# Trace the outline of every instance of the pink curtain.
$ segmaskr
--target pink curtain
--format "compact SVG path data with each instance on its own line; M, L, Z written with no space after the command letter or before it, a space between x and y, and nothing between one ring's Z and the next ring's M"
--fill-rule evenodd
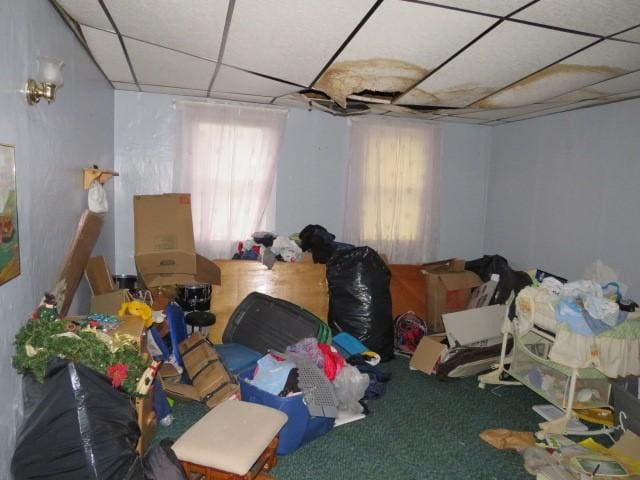
M344 231L345 241L358 245L367 245L386 255L393 263L420 263L434 258L438 237L438 168L440 156L441 133L439 128L420 123L393 119L360 118L350 120L348 171Z
M181 146L174 170L174 191L191 193L194 230L197 251L209 258L231 258L238 242L247 238L259 228L269 201L275 179L278 155L287 115L287 110L236 105L181 102L177 106L181 122Z

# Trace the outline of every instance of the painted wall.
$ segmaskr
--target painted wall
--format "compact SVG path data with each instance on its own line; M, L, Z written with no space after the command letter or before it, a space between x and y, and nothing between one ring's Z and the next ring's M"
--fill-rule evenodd
M347 119L328 115L322 112L290 109L279 160L276 190L276 212L275 231L287 234L298 231L308 224L321 224L341 239L348 150ZM116 271L120 273L135 273L133 239L132 195L171 192L173 163L178 133L174 104L179 97L155 94L117 91L115 95L115 164L121 176L116 183ZM442 192L440 240L437 257L458 256L470 258L482 255L491 128L478 126L443 124L441 187Z
M342 239L346 176L346 166L348 142L347 119L342 117L333 117L323 112L297 109L290 109L278 167L276 205L276 228L279 233L288 234L300 231L309 224L319 224L335 235L337 239Z
M45 290L50 289L81 214L86 205L86 195L82 188L82 168L95 163L107 168L113 167L113 90L51 5L44 1L3 0L0 4L0 142L15 145L22 274L0 287L0 323L2 327L0 338L0 470L0 478L10 478L9 471L17 426L21 418L21 378L11 367L14 335L36 306ZM55 56L64 60L64 84L55 103L28 106L21 90L29 76L35 76L37 55ZM110 258L114 257L113 214L109 214L97 252ZM88 307L88 288L84 284L78 292L75 310L80 311Z
M598 259L618 271L622 280L632 286L631 294L640 295L640 255L638 249L640 234L638 210L640 206L640 131L638 125L640 114L640 99L504 125L493 129L493 138L485 241L486 251L502 254L519 268L537 267L571 279L581 278L584 269Z
M344 195L328 195L335 188L344 189L346 140L346 120L333 118L321 112L310 112L291 108L284 135L277 178L275 231L289 234L299 230L310 223L318 223L340 236L342 229L342 219L335 213L343 210ZM115 230L117 248L115 268L118 273L135 273L132 201L133 195L169 192L172 188L173 165L178 139L178 127L174 103L183 97L156 94L116 91L115 96L115 132L114 143L116 168L121 175L116 184L115 202L118 221Z
M484 254L483 246L486 212L488 177L491 143L492 127L456 124L445 124L443 130L441 161L440 210L440 239L437 254L438 258L459 257L469 259L478 258Z

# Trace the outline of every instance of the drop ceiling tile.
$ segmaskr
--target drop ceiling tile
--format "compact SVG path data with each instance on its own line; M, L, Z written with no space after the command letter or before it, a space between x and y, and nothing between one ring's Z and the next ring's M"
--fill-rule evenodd
M482 124L488 121L485 119L479 119L469 118L450 116L442 116L435 119L436 121L446 123L474 124Z
M211 97L214 98L229 100L244 102L257 103L266 104L270 103L273 98L269 96L247 95L230 93L218 92L211 92Z
M89 49L100 67L101 67L107 77L112 81L135 83L119 40L116 34L107 32L90 27L82 26L82 32L87 42Z
M540 104L536 105L532 105L516 108L493 109L461 114L456 114L456 116L467 118L481 119L485 121L492 120L498 120L530 113L551 108L553 108L551 105Z
M57 4L61 6L70 16L80 24L102 29L113 31L113 28L108 18L97 0L55 0Z
M632 41L640 43L640 27L638 27L621 34L614 37L612 38L615 38Z
M336 59L314 87L327 93L343 106L347 95L367 90L381 92L404 92L457 51L496 22L494 18L398 0L387 0L377 10Z
M235 6L223 61L227 64L286 80L298 84L308 86L313 80L373 5L374 0L276 0L238 0Z
M187 1L163 0L105 0L105 3L121 34L212 60L217 60L227 12L227 0L191 0Z
M538 117L545 115L549 115L563 112L597 105L601 103L600 101L596 100L591 100L587 101L583 101L570 104L567 104L555 107L545 110L519 116L512 117L506 120L506 122L510 122L523 120Z
M514 18L542 24L605 36L611 35L636 25L640 24L640 2L633 0L542 0L516 14Z
M131 39L125 38L125 44L136 75L140 84L167 86L199 90L207 90L217 63L204 60L170 50Z
M502 16L508 15L530 2L532 0L428 0L431 2L441 5L459 8L484 13Z
M149 85L141 84L140 86L143 92L152 93L157 93L171 95L190 96L203 97L207 96L207 90L198 90L182 88L161 86L153 85Z
M303 95L298 93L293 93L275 99L273 103L276 105L285 106L291 106L299 108L303 108L308 109L309 99Z
M637 71L598 83L589 86L548 100L544 103L567 103L601 97L611 95L625 93L640 89L640 71Z
M275 96L279 96L291 93L301 89L302 88L288 84L269 79L240 70L225 66L221 66L213 85L213 90L217 92L225 92L263 96L271 98Z
M624 74L629 71L640 69L640 45L606 40L516 83L510 87L495 94L481 101L482 105L500 108L524 105L541 102L578 89Z
M139 91L137 86L133 83L119 82L113 81L112 83L115 89L118 90L135 91Z
M451 109L440 109L435 111L437 114L445 116L456 115L463 115L471 113L480 112L486 111L486 109L478 108L465 108L461 109L457 108Z
M423 102L427 104L455 107L464 107L524 77L593 42L593 38L510 22L505 22L490 32L416 87L429 95L433 100Z

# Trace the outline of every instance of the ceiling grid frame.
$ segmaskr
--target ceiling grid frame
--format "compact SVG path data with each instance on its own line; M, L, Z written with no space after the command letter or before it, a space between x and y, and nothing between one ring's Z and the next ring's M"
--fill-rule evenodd
M97 0L115 31L119 41L125 57L131 71L131 74L135 83L140 91L142 91L139 83L134 69L124 42L123 38L112 17L103 0Z
M586 52L605 41L629 44L640 45L640 24L628 25L616 32L606 31L607 35L602 35L603 30L597 32L587 31L583 28L576 29L576 25L580 27L586 25L596 25L597 20L586 20L581 24L553 20L557 24L551 25L528 19L524 13L530 7L548 2L558 2L566 1L575 5L575 0L511 0L514 5L522 4L512 12L506 13L505 5L509 5L509 0L492 3L479 1L477 6L469 7L469 0L399 0L404 2L457 11L468 15L479 16L496 20L491 25L457 50L449 53L448 57L422 78L388 100L382 97L378 100L374 97L361 94L353 95L353 99L349 99L349 105L361 106L357 108L348 107L345 101L345 108L327 108L326 104L333 100L328 96L322 102L324 106L322 109L336 115L363 114L367 113L380 115L397 116L404 116L408 118L441 121L455 121L456 116L463 123L475 123L474 113L466 114L461 112L466 109L508 90L515 85L536 75L555 65L561 64L572 57L581 53ZM189 95L189 93L199 96L204 92L207 97L214 98L229 96L243 97L242 101L273 104L282 99L289 101L287 97L293 98L291 93L278 94L287 91L286 85L291 86L296 99L291 100L291 104L298 104L302 107L308 108L312 102L305 100L305 96L310 92L306 86L290 79L279 78L268 72L262 72L242 64L235 65L233 61L228 64L224 62L228 39L235 20L233 15L238 3L247 0L228 0L222 40L218 53L217 60L203 58L193 53L174 48L170 45L162 45L130 35L123 34L114 18L114 14L122 15L121 10L117 10L112 14L107 5L110 0L95 0L110 23L113 30L94 26L97 24L106 27L106 21L98 19L95 7L84 8L84 12L92 13L94 21L89 17L85 17L86 23L79 22L74 16L57 2L63 3L73 9L73 3L79 4L79 10L83 8L82 2L89 0L50 0L50 2L70 27L101 72L114 88L130 89L133 84L138 91L145 92L145 87L150 91L155 90L155 93L171 92L175 90L175 94ZM445 67L474 45L482 42L483 38L505 22L530 26L553 31L593 38L594 41L587 44L529 74L521 77L505 86L493 89L491 84L484 85L487 89L492 88L491 92L466 104L461 103L450 105L440 103L426 104L399 104L403 97L408 97L410 93L424 81ZM214 64L214 71L211 76L207 90L192 89L186 86L191 82L186 82L184 87L173 85L156 85L147 81L151 78L148 73L155 70L144 67L140 74L147 72L144 83L137 72L138 60L133 58L126 45L125 39L131 40L146 44L155 48L161 48L196 59L203 60ZM524 101L523 107L529 106L535 110L528 114L502 116L483 121L484 124L508 123L522 117L532 118L567 111L585 108L592 106L618 102L637 97L635 90L620 92L620 89L626 88L623 83L613 85L607 91L606 83L640 71L637 67L633 70L622 70L615 75L574 88L557 95L545 97L541 100L534 99ZM81 30L83 26L92 28L116 35L132 77L134 83L123 82L120 78L109 78L106 73L98 62ZM350 32L342 30L342 34L346 35L331 56L315 75L309 86L313 88L324 74L345 50L384 2L384 0L371 0L370 5L366 11L360 10L361 17ZM234 83L227 80L223 88L217 89L215 83L224 67L229 72L235 71L237 75L246 74L248 80L244 82L236 82L241 86L235 91L228 91L233 89ZM500 106L482 106L478 111L485 111L490 118L491 111L495 111L496 115L508 114L510 109L514 110L521 107ZM266 80L263 86L249 79L253 78ZM269 85L268 81L283 83L282 91L278 89L277 84ZM636 9L628 17L635 21L636 17ZM626 82L629 88L635 87L635 79L632 83ZM125 30L130 29L130 33L135 33L131 26L124 26ZM259 92L269 93L275 93L279 95L265 95ZM315 88L316 99L321 93ZM443 78L449 77L455 81L455 77L450 74ZM340 6L336 6L336 12L343 10ZM603 84L602 90L598 91L599 84ZM216 29L216 35L220 33L219 26ZM441 80L432 85L442 84ZM356 6L349 11L357 11ZM170 76L161 80L171 80ZM157 35L155 40L162 41ZM316 104L313 108L318 108L320 104ZM546 114L542 113L548 110L552 111ZM153 57L162 55L154 53ZM571 28L567 28L566 24L570 24ZM516 75L523 71L515 71ZM570 97L572 93L576 93L574 97ZM502 78L509 79L504 74ZM542 60L549 59L542 56ZM272 73L279 73L278 69ZM537 105L543 107L538 110ZM395 105L398 109L391 109ZM180 25L185 25L184 20ZM571 86L571 81L566 83ZM515 77L512 72L511 78ZM553 102L556 97L558 101ZM460 114L455 113L461 110ZM153 35L148 36L153 39ZM284 77L288 76L285 72Z

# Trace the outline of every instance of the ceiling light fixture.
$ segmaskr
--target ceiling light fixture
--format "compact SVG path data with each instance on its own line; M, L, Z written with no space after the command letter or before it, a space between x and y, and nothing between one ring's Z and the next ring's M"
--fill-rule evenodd
M60 88L63 84L62 69L64 62L56 58L40 56L37 59L39 65L38 74L38 79L40 83L36 80L30 78L27 82L25 90L27 101L29 105L34 105L38 103L41 98L45 98L49 103L54 102L56 90Z

